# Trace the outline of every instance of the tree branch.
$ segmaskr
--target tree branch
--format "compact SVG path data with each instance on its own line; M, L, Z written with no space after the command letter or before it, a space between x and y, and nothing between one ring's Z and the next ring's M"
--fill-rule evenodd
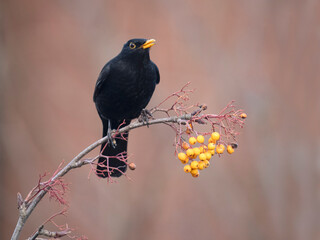
M36 194L30 203L26 203L18 194L18 206L20 214L15 229L11 238L11 240L17 240L27 220L37 205L46 194L51 187L46 187L48 188L43 189ZM183 122L193 119L194 115L199 113L199 110L195 113L187 114L180 116L175 116L150 120L147 122L142 122L136 121L125 127L112 131L112 135L116 134L117 135L140 127L157 124L164 123L185 123ZM75 157L64 167L56 174L51 178L51 181L54 181L62 177L74 168L78 168L86 164L86 162L80 160L85 156L97 147L104 143L108 141L108 137L104 137L93 143L82 151Z

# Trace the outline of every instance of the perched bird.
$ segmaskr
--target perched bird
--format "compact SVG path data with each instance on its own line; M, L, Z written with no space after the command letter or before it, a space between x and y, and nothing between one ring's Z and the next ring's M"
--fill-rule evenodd
M109 177L119 177L127 170L127 164L123 159L126 159L127 141L120 136L113 142L110 133L112 129L117 129L121 123L121 127L128 125L132 119L139 117L143 109L147 106L160 79L159 71L156 65L150 59L149 53L150 49L155 43L155 39L130 39L123 47L121 52L104 66L100 74L96 83L93 99L95 103L98 113L102 121L103 127L103 136L109 136L109 143L101 146L102 155L109 156L108 159L104 157L99 158L97 169L97 175L104 178ZM128 131L123 136L128 140ZM113 156L121 157L122 152L125 152L121 159Z

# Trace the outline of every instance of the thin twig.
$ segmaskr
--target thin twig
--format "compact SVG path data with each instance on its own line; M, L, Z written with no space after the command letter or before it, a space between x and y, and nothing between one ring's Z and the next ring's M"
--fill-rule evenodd
M31 214L37 205L46 194L51 187L46 187L48 188L43 189L36 194L32 199L28 205L28 206L23 209L23 211L20 211L19 218L16 225L15 229L11 238L11 240L17 240L19 237L24 225ZM104 143L108 141L108 136L100 139L92 144L86 148L75 157L64 167L54 176L51 179L52 182L63 176L71 170L77 168L89 163L86 161L81 161L81 159L97 147ZM192 119L192 114L186 114L181 116L177 116L155 119L147 122L149 123L136 121L127 126L112 132L112 134L116 133L119 134L130 131L134 129L148 125L151 125L163 123L179 123L188 120Z

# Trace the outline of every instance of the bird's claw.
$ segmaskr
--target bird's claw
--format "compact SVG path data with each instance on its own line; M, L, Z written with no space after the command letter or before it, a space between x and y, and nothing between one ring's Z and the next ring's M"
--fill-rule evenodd
M116 140L112 137L111 133L112 129L111 131L111 123L109 119L108 130L107 134L108 140L108 141L114 149L117 145L116 142Z
M140 117L139 115L138 121L141 122L146 123L147 126L149 126L149 119L153 117L151 112L149 110L145 109L144 108L141 112Z

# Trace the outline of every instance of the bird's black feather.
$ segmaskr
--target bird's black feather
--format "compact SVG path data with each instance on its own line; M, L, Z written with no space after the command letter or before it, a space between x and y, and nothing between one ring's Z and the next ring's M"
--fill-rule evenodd
M147 106L155 89L156 84L160 83L160 77L158 68L150 59L149 52L149 48L144 49L141 46L148 40L144 39L132 39L125 44L120 54L108 62L103 68L98 78L95 89L93 98L98 112L103 124L103 136L107 135L109 121L111 124L111 129L116 129L121 124L127 125L133 119L138 117L143 109ZM109 177L107 170L111 170L111 177L118 177L127 170L126 162L113 157L121 153L126 152L127 148L127 141L123 139L117 139L115 148L110 143L106 146L102 145L103 156L111 156L107 159L100 156L97 171L98 176L103 177ZM124 135L128 138L128 132ZM133 43L135 48L131 49ZM103 167L101 163L105 163Z

